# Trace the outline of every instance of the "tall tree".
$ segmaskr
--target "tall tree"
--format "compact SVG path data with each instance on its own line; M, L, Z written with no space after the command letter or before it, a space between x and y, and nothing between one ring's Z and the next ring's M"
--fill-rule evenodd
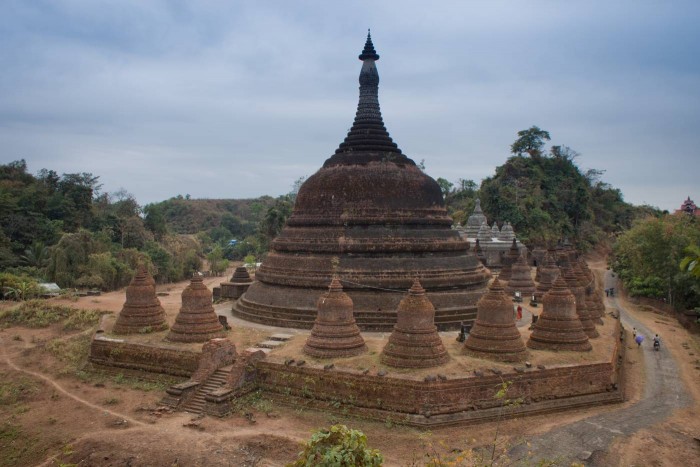
M533 126L526 130L522 130L518 132L518 138L511 146L511 153L521 156L523 153L527 153L531 156L541 155L545 142L551 139L548 131L543 130L536 126Z

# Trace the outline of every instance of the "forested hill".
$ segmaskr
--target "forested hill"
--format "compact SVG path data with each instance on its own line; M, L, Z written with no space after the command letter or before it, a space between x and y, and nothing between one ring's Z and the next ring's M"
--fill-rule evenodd
M95 288L111 290L128 284L137 265L144 262L159 282L177 281L187 277L202 267L204 257L208 260L208 267L215 272L224 270L228 264L227 259L240 259L249 254L260 255L267 250L270 240L278 233L291 210L293 196L286 195L276 199L266 196L255 199L231 200L193 200L178 196L162 202L141 206L125 189L111 194L102 192L98 176L89 173L57 174L54 170L43 169L34 174L29 173L24 159L0 166L0 298L27 298L37 293L36 283L40 281L54 281L62 287ZM235 246L229 241L235 238L240 242Z
M219 227L224 227L229 233L231 238L237 237L239 238L254 234L258 224L270 207L274 205L275 199L269 196L265 196L253 199L190 199L178 196L161 202L148 205L147 210L159 209L169 229L176 233L195 234L201 231L207 231Z
M482 207L490 223L496 222L500 225L507 221L512 224L518 237L529 246L551 244L563 237L568 237L580 248L585 249L612 235L629 229L635 219L651 215L660 215L660 210L646 206L638 207L625 202L620 190L605 183L600 179L603 172L595 170L582 171L575 163L578 154L566 146L552 146L549 151L544 152L544 142L549 139L549 133L536 127L518 133L519 137L511 147L512 156L502 165L496 168L494 175L483 180L480 187L470 180L460 180L455 184L439 178L438 183L442 186L448 208L455 221L464 223L473 210L475 198L480 197Z

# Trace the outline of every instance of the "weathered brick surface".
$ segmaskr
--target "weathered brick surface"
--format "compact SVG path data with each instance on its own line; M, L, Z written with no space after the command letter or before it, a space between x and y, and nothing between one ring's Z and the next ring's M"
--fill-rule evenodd
M305 354L318 358L331 358L355 356L367 352L367 347L353 316L353 303L349 296L343 292L343 288L337 278L333 278L326 294L320 298L317 305L318 313L311 332L303 349Z
M584 330L576 308L576 299L568 287L563 277L559 276L555 281L552 287L544 296L542 300L543 311L539 318L527 343L528 348L536 349L578 351L590 351L592 346Z
M148 333L167 329L167 324L165 320L165 313L155 293L155 282L144 265L140 265L130 284L126 289L126 300L113 329L114 334Z
M91 343L89 361L95 365L114 368L119 368L186 377L190 377L197 368L200 353L171 347L132 343L117 339L112 339L101 337L94 337Z
M204 284L202 276L198 274L191 278L191 283L182 293L182 305L173 325L167 337L168 340L178 342L206 342L214 338L223 337L225 333L212 304L212 294Z
M477 300L483 292L490 275L474 255L468 252L468 244L451 228L452 220L446 210L439 185L406 157L392 140L383 123L378 100L379 77L374 58L365 55L360 75L360 97L354 123L345 140L316 173L309 177L299 189L292 214L256 274L256 280L233 306L233 314L247 320L285 327L311 328L315 317L315 305L334 273L338 275L345 291L354 302L357 323L361 330L391 330L396 321L396 309L401 297L392 290L407 290L415 277L419 276L436 309L436 323L440 329L457 329L462 321L473 319Z
M616 346L609 358L604 361L580 365L565 365L542 369L528 369L521 372L504 373L500 375L466 376L457 379L424 381L405 375L365 375L358 371L347 370L339 371L307 366L302 367L286 366L282 363L267 360L257 363L259 387L278 400L296 404L305 404L331 410L340 409L350 413L384 420L388 417L409 424L423 426L463 423L472 420L492 419L501 415L501 402L493 397L504 381L512 383L507 394L508 399L522 398L523 403L518 406L505 409L505 415L547 412L588 405L622 401L624 397L621 385L620 346Z
M435 308L427 298L419 280L415 279L413 285L399 305L397 312L397 322L381 354L381 361L385 364L393 367L406 368L425 368L439 366L449 361L449 356L445 348L434 324Z
M526 349L515 323L512 303L506 296L503 288L498 278L496 278L485 295L480 300L477 304L478 311L477 318L465 342L465 352L470 355L502 361L515 362L524 360L527 354Z

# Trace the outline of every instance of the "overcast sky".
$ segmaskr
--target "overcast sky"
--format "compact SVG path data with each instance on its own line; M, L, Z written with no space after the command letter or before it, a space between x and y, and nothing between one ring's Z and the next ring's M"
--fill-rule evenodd
M580 153L579 167L604 170L603 180L622 190L627 201L675 210L688 195L699 203L700 93L700 2L592 1L425 2L387 1L217 1L77 0L55 1L4 0L0 22L0 164L25 158L32 173L46 167L60 173L89 172L100 176L104 191L128 190L143 204L189 193L194 198L238 198L286 194L298 177L311 175L331 156L353 122L357 100L361 50L369 27L379 55L380 101L387 129L405 154L417 161L424 159L428 175L455 181L461 177L479 182L506 161L517 131L536 125L551 132L552 144L565 144Z

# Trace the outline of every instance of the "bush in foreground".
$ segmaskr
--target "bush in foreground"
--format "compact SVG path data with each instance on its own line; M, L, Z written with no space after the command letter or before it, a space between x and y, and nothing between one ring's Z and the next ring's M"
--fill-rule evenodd
M367 448L367 437L359 430L350 429L344 425L334 425L327 429L322 429L314 433L311 438L304 446L304 450L300 452L296 461L289 465L293 467L328 466L348 467L353 466L365 467L370 466L381 466L384 460L378 450Z

